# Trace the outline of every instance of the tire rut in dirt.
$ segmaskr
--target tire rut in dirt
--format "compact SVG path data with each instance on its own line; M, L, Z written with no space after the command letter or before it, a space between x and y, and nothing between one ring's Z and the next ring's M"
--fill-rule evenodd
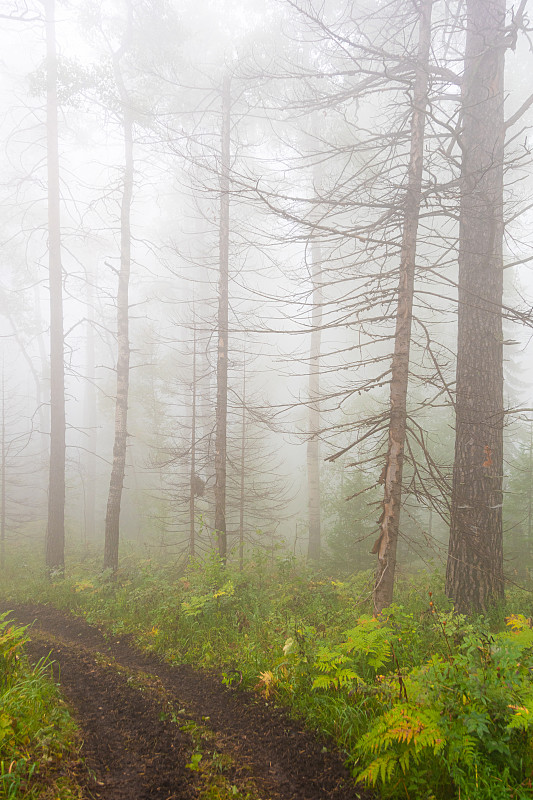
M73 707L82 732L83 742L82 754L93 778L86 778L89 797L108 800L192 800L196 795L192 783L192 774L185 766L189 743L178 727L159 718L159 709L140 691L128 685L127 678L117 672L114 666L107 667L97 664L92 656L66 647L52 647L46 641L32 640L26 647L29 657L35 661L49 654L54 662L55 679L60 681L63 694Z
M281 800L373 800L375 793L354 784L340 754L329 741L316 736L281 709L268 705L251 693L227 689L221 684L220 679L186 665L171 666L153 655L141 652L132 647L129 638L107 637L81 619L49 607L39 606L13 606L13 616L23 624L35 623L36 627L63 639L109 654L120 664L130 669L143 671L157 676L164 687L186 711L188 716L204 722L215 732L220 747L231 752L235 759L250 767L256 786L264 797Z

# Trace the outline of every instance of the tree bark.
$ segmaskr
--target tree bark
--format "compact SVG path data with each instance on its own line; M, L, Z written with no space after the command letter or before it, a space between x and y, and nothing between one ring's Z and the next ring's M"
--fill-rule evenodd
M464 74L462 86L462 180L460 223L455 456L453 478L450 538L445 590L460 613L486 610L489 605L503 598L503 535L502 531L503 429L503 346L502 323L503 267L502 253L503 229L505 0L468 0Z
M193 353L192 376L192 397L191 420L191 452L190 475L189 514L189 557L194 559L195 553L195 498L197 486L196 473L196 433L197 415L196 411L197 401L197 343L196 320L193 318ZM193 316L194 314L194 303L193 305Z
M107 506L105 526L104 568L116 573L119 562L119 529L122 491L124 482L127 444L127 427L130 359L129 326L129 286L131 263L131 205L132 201L134 164L133 159L133 126L132 111L124 95L125 91L122 85L121 90L122 97L125 163L121 207L121 245L117 300L117 387L115 411L115 432L112 469Z
M529 441L528 464L528 473L527 471L528 481L527 506L527 558L530 565L533 548L533 468L533 420L530 420L529 425Z
M50 457L48 503L48 520L46 538L46 566L50 572L63 572L65 532L64 521L65 499L65 455L66 451L65 416L64 342L63 319L63 296L62 291L63 275L61 259L60 200L58 131L57 62L55 30L55 0L45 0L46 20L47 80L47 180L48 208L48 240L50 307Z
M230 77L226 76L223 81L222 94L222 120L221 143L220 186L219 255L218 325L217 338L217 394L216 417L215 454L215 529L217 540L219 557L225 562L227 555L226 504L227 416L228 367L228 334L229 276L229 220L230 200L229 191L231 100Z
M391 368L390 395L390 415L387 456L383 472L384 494L379 537L375 544L372 552L377 553L378 558L373 597L375 613L379 613L392 602L393 596L402 494L402 481L407 420L407 402L417 239L422 186L426 108L428 96L428 69L431 38L431 22L432 0L423 0L420 8L418 56L413 94L413 105L408 173L404 212L394 350Z
M239 570L242 571L244 566L244 530L245 492L245 476L246 454L246 358L246 352L244 348L243 353L243 387L242 400L241 423L241 441L240 464L240 484L239 507Z
M308 389L309 401L308 414L309 436L307 444L308 508L309 533L308 546L308 560L318 562L320 558L321 548L320 487L320 409L319 405L320 383L320 364L322 305L322 254L319 241L314 239L311 246L312 308L310 353L309 364Z
M1 507L0 512L0 569L3 571L5 567L5 550L6 528L6 483L7 459L6 436L5 407L5 379L4 364L2 359L1 394L1 473L0 496Z
M86 452L83 460L85 469L84 470L84 545L86 549L89 543L94 543L96 531L96 461L97 443L97 406L95 352L94 315L94 290L91 280L88 276L87 316L86 335L86 381L84 399L84 424L87 431L87 443Z

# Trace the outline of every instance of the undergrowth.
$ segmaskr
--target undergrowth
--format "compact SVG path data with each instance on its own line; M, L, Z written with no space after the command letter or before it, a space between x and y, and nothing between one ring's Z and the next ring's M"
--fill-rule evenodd
M24 628L11 625L5 615L0 615L0 798L8 800L73 800L81 797L81 792L69 768L76 755L77 734L67 709L58 694L57 689L50 676L50 666L45 659L32 668L25 658L23 647L27 640Z
M180 570L141 560L123 570L114 581L87 562L72 569L66 579L49 583L35 574L33 580L16 580L8 593L13 600L50 602L59 607L69 609L117 633L132 633L143 648L160 652L171 662L187 662L218 670L227 686L252 688L270 702L287 704L317 729L332 736L343 750L355 778L377 787L383 797L428 800L519 800L533 797L533 688L533 632L526 599L515 596L507 610L496 610L491 619L456 616L443 595L440 576L423 575L399 585L397 603L376 619L370 613L371 575L364 573L342 582L309 571L289 558L272 563L259 555L240 572L222 565L216 557Z

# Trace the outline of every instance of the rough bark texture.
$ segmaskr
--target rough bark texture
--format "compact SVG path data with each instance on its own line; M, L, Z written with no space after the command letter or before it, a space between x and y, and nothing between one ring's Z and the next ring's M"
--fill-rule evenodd
M313 287L311 333L308 385L309 403L308 419L309 435L307 446L308 508L309 533L308 546L308 559L316 562L320 560L321 542L320 489L320 410L319 405L320 383L320 359L321 337L322 311L322 256L320 244L316 239L311 246L311 274Z
M117 386L115 412L115 432L112 469L107 506L105 528L104 568L117 572L119 560L119 528L122 492L124 481L127 446L127 426L130 360L129 325L129 286L131 262L131 235L130 222L133 187L133 124L131 111L126 99L122 97L125 164L121 205L121 247L117 299ZM122 86L122 96L125 93Z
M65 497L65 398L63 310L60 217L60 200L58 134L57 69L55 31L55 0L46 0L47 96L47 162L48 206L48 240L50 307L50 450L48 504L48 519L46 539L46 565L49 571L63 572L64 567L64 542L65 538L64 519Z
M465 613L483 609L503 597L502 487L503 462L502 273L503 208L505 0L468 0L464 75L462 89L462 189L460 217L458 342L456 400L456 434L450 539L445 592L455 601L456 610Z
M217 351L217 391L215 453L215 528L220 558L225 561L227 553L226 509L227 411L228 372L228 310L229 300L228 296L229 268L229 211L230 207L229 186L231 106L230 79L227 75L223 81L222 96L222 122L221 145L220 184L219 260L219 287L218 310Z
M413 106L407 190L405 201L395 335L395 344L391 368L390 397L390 416L387 457L383 473L384 493L380 535L373 548L378 557L374 591L374 609L377 614L392 602L393 596L402 493L402 479L406 433L408 384L417 237L422 185L425 122L428 87L428 64L431 39L431 22L432 0L423 0L420 7L418 58L413 95Z

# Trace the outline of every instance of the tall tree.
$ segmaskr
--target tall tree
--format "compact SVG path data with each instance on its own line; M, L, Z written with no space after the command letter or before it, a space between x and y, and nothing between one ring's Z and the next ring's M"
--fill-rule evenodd
M195 514L195 498L198 492L198 477L196 473L197 423L197 396L198 392L197 381L197 360L198 356L197 349L197 332L196 321L194 318L194 301L193 304L193 328L192 361L191 402L191 431L190 454L189 509L189 557L195 558L195 529L196 525Z
M85 456L83 460L84 474L84 485L83 489L84 503L84 533L83 537L85 546L94 543L96 528L96 466L97 440L97 406L95 350L94 311L94 287L92 283L92 278L87 276L87 293L86 350L86 377L83 412L86 429L86 441Z
M120 267L118 275L117 303L117 345L115 423L115 433L113 451L113 457L105 524L104 568L116 572L119 560L119 532L121 501L124 482L128 434L127 430L130 365L129 316L129 287L131 267L131 211L134 175L133 136L134 117L132 102L125 85L121 67L121 61L128 47L131 38L132 16L131 4L127 3L127 18L126 27L120 48L113 55L114 77L119 94L122 119L124 156L124 168L122 186L120 225Z
M503 226L504 100L504 58L506 45L505 0L467 0L467 15L464 74L462 84L462 128L461 135L462 163L460 217L458 324L456 394L456 435L449 550L445 590L459 612L479 611L503 597L502 481L503 477L503 347L502 322L503 264L502 250Z
M413 105L410 140L410 150L404 211L395 334L390 383L390 415L386 461L383 472L384 495L380 535L373 550L378 556L374 593L374 609L378 613L392 602L402 493L402 477L407 424L407 406L410 354L418 228L422 191L422 180L424 161L424 139L428 86L432 0L422 0L420 8L418 56L413 91Z
M0 486L0 569L4 570L5 564L6 515L6 458L7 454L6 437L6 419L5 396L5 384L4 363L2 358L1 390L0 399L0 467L1 471Z
M320 363L322 304L322 249L318 236L312 236L311 245L311 263L310 267L312 284L311 337L309 359L308 390L309 399L308 416L307 467L308 489L308 516L309 526L308 559L315 561L320 560L321 542L320 453ZM315 184L318 184L318 170L315 170Z
M64 568L64 553L65 531L64 520L65 498L65 385L64 362L63 297L63 274L61 258L60 197L58 131L58 102L57 89L58 73L55 26L55 0L45 0L46 24L46 62L47 68L46 91L48 228L49 285L50 295L50 454L47 533L46 538L46 565L49 571L63 572Z
M244 531L246 484L245 478L246 464L246 401L247 397L246 393L247 389L246 380L246 352L244 347L243 350L242 383L241 433L240 460L239 499L239 568L242 572L244 565Z
M221 158L220 163L220 209L219 232L219 275L217 333L217 389L215 455L215 528L218 545L218 553L221 559L225 561L227 553L226 509L227 447L228 359L229 268L230 200L230 165L231 81L230 76L226 74L223 81L222 92Z

